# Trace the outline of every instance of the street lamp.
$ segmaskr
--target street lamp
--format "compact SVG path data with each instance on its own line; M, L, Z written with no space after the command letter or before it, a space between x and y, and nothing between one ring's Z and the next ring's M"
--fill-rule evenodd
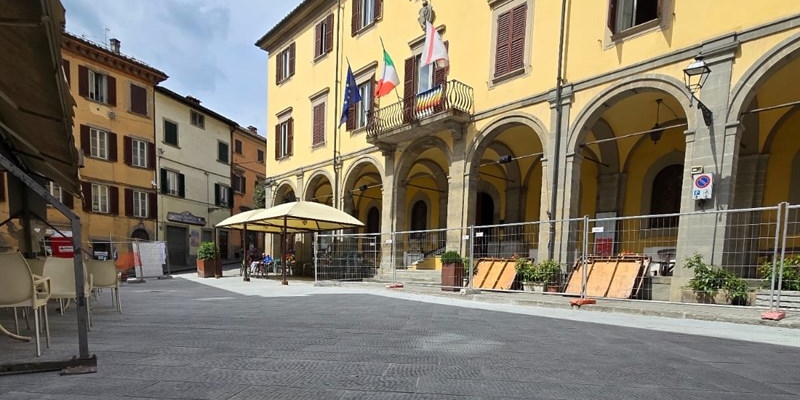
M712 124L712 113L710 109L704 105L696 95L696 94L704 85L711 71L701 55L699 55L683 70L684 74L684 82L686 87L689 91L691 96L690 101L690 107L692 104L693 100L697 100L698 106L702 111L704 120L707 126Z

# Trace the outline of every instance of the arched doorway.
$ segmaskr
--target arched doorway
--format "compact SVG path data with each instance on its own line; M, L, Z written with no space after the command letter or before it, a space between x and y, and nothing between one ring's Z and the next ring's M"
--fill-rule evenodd
M410 230L415 231L423 231L428 229L428 208L426 202L422 200L417 200L414 204L412 208L411 217L411 223Z
M671 164L658 172L654 179L651 187L650 214L654 215L673 214L678 214L680 211L683 177L683 172L684 168L683 164ZM679 217L674 215L662 217L650 217L648 228L652 229L673 228L678 228Z
M372 206L367 213L366 233L370 233L375 234L380 233L380 217L381 219L380 211L377 206Z
M150 240L150 236L148 232L144 229L140 228L136 228L131 234L131 238L137 240L145 241L149 241Z

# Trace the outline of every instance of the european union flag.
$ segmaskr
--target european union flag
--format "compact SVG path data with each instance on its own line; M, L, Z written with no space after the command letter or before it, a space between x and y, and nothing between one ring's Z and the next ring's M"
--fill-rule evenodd
M339 127L347 121L349 108L352 104L356 104L362 100L358 86L351 68L348 62L348 69L345 88L344 94L343 107Z

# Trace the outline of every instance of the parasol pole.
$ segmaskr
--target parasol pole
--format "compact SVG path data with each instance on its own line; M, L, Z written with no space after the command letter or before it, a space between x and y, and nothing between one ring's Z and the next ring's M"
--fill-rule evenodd
M247 224L245 221L244 225L243 240L243 269L244 267L243 281L248 282L250 281L249 272L249 266L247 262L247 259L249 251L248 246L247 228Z
M282 249L281 257L283 258L282 265L283 269L282 274L283 276L282 285L288 285L288 282L286 278L286 269L288 261L286 245L286 241L287 237L286 233L287 229L287 218L288 217L284 216L284 221L281 238L281 251Z

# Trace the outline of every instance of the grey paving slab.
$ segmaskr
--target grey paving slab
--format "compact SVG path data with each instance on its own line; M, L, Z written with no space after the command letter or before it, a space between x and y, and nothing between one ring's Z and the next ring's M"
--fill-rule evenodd
M800 331L773 327L747 326L717 334L733 324L633 316L616 317L612 314L530 308L406 294L388 295L345 288L316 288L311 285L283 287L275 283L255 280L249 285L230 279L177 279L123 286L125 313L121 315L109 307L96 307L93 314L95 326L89 336L91 350L98 355L98 373L72 377L49 373L0 377L0 400L13 399L325 399L501 399L524 398L559 399L796 399L800 388L800 342ZM74 310L62 317L52 313L54 348L46 349L43 359L67 358L76 351ZM12 359L33 360L33 345L0 339L0 363ZM0 322L7 324L11 315L0 311Z

